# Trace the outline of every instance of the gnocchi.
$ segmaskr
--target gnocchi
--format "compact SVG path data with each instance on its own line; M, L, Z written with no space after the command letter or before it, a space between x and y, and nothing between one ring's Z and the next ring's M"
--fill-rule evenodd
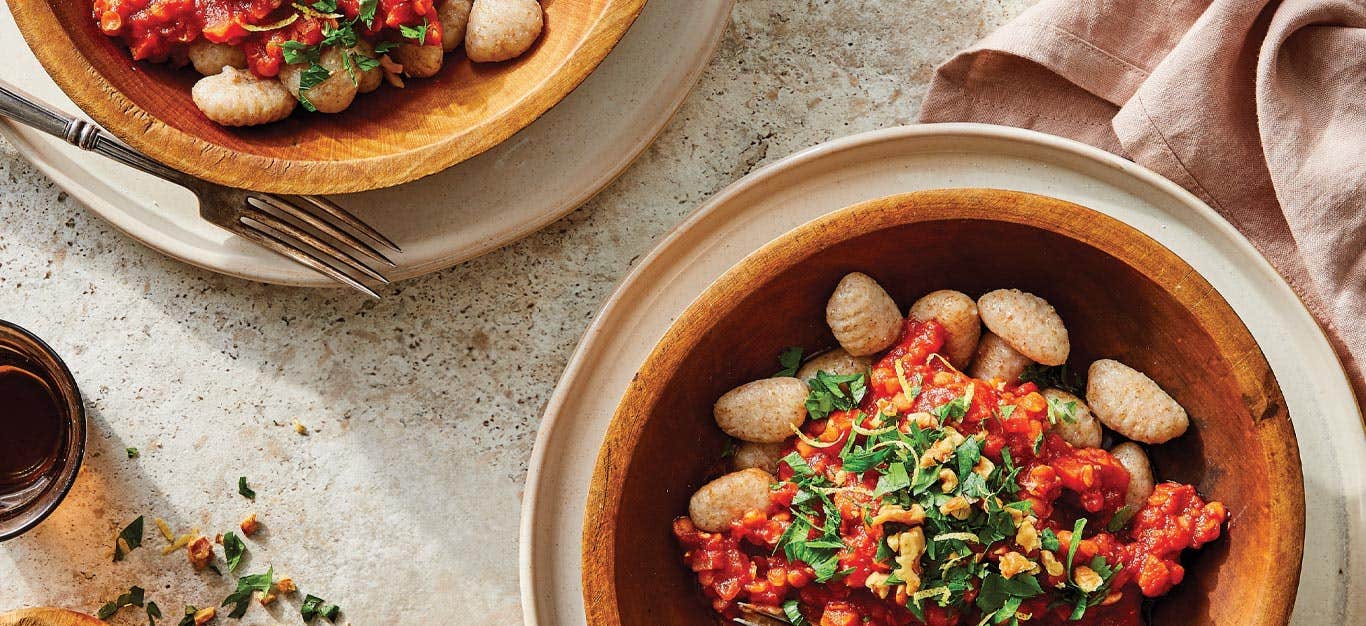
M293 111L297 101L278 80L260 78L248 71L225 66L220 73L201 78L192 88L192 99L205 116L217 123L226 126L249 126L263 124L284 119Z
M978 301L978 311L985 326L1021 354L1040 364L1054 366L1065 363L1070 351L1070 341L1064 323L1053 307L1045 300L1032 294L1015 289L1001 289L984 294Z
M689 501L689 515L697 528L712 532L725 531L732 522L739 520L749 510L767 508L770 498L770 487L776 480L771 474L760 469L744 469L720 477L704 485L695 492Z
M968 372L972 377L984 380L996 380L1012 383L1017 382L1027 366L1031 364L1031 360L1018 352L998 336L991 332L986 332L982 334Z
M947 335L946 343L943 349L944 355L954 367L961 370L966 368L974 355L981 335L981 323L976 302L964 293L951 290L940 290L929 293L918 300L910 308L910 317L921 321L936 320L945 327Z
M1154 489L1154 481L1153 474L1149 460L1145 452L1138 444L1131 442L1124 442L1115 446L1109 451L1119 462L1129 474L1129 482L1125 495L1125 504L1133 511L1137 511L1142 508Z
M897 305L882 287L873 279L865 274L855 272L842 277L827 303L826 320L836 339L849 354L857 356L869 355L891 346L899 336L903 321Z
M452 52L463 43L473 2L469 0L445 0L437 6L438 16L442 29L442 39L441 46L444 52Z
M804 381L812 379L821 371L837 375L867 374L871 367L872 361L866 357L857 357L850 354L842 348L835 348L812 358L800 367L796 374L797 378Z
M776 377L751 382L731 390L719 398L714 405L714 417L722 431L733 437L746 441L763 443L782 441L792 435L793 431L805 421L807 414L805 403L809 389L806 383L796 378L788 377Z
M189 60L197 72L205 76L213 75L222 72L224 67L231 67L239 69L247 68L246 53L239 48L223 44L214 43L204 39L198 39L190 44L187 52Z
M749 469L761 469L772 474L777 474L779 462L784 455L785 444L781 442L764 443L748 442L742 442L736 449L733 460L736 470Z
M405 43L398 46L393 52L394 59L402 66L405 74L412 77L423 78L434 76L440 71L444 60L444 53L441 47L428 45L417 45Z
M1129 439L1150 444L1163 443L1181 435L1188 429L1189 419L1185 410L1153 380L1140 372L1115 360L1103 359L1095 362L1089 367L1086 400L1101 423Z
M519 56L530 48L540 36L544 26L543 10L537 0L476 0L468 16L465 44L467 56L474 62L496 62L508 60Z
M1070 393L1058 389L1050 388L1042 390L1041 394L1050 405L1050 410L1054 407L1067 412L1072 421L1059 417L1052 429L1069 444L1078 448L1096 448L1101 446L1103 433L1101 426L1083 400Z

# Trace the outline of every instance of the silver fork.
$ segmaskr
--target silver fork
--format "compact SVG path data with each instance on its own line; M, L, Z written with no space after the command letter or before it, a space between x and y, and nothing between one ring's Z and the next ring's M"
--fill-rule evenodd
M83 149L95 152L188 189L198 197L200 216L205 220L308 267L332 279L375 298L380 296L363 281L369 279L386 285L389 281L364 260L392 267L396 265L367 240L396 252L402 252L397 245L332 201L320 196L282 195L256 192L217 185L167 167L106 134L93 123L57 111L7 83L0 81L0 115L47 133Z

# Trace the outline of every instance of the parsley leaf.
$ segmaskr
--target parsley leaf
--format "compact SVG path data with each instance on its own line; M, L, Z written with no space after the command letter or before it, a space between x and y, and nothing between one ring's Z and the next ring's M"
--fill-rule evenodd
M378 0L360 0L357 17L357 21L361 22L368 28L373 28L377 5Z
M246 476L240 476L238 482L238 493L247 499L254 500L257 494L248 485Z
M305 622L311 622L318 617L322 617L330 621L335 621L341 609L337 605L328 603L321 598L308 594L300 608L301 615Z
M810 390L805 404L811 419L823 419L836 410L851 410L860 403L867 392L865 375L861 373L848 375L836 375L821 371L808 382Z
M250 603L254 592L267 593L273 582L273 567L268 569L266 573L244 576L238 579L236 591L229 595L220 606L233 606L232 610L227 616L231 618L239 618L244 615Z
M1136 512L1129 505L1125 505L1116 511L1107 526L1107 531L1112 533L1123 529L1129 522Z
M956 449L955 454L957 461L957 472L960 479L964 479L969 476L975 466L979 461L981 457L981 450L980 443L975 436L968 436Z
M886 473L879 477L874 493L874 497L878 497L891 492L906 489L911 486L911 481L904 463L897 462L890 464Z
M113 559L116 562L124 560L128 552L141 546L143 536L144 522L144 516L139 516L119 533L116 543Z
M242 557L246 554L247 549L243 541L233 532L230 531L223 534L223 545L227 566L229 572L235 571L240 564Z
M187 604L184 611L184 615L181 620L177 624L177 626L194 626L194 615L198 612L198 608L192 605Z
M1055 551L1059 549L1060 543L1056 535L1053 530L1049 528L1045 528L1040 534L1041 543L1041 547L1046 550Z
M410 26L400 26L399 30L400 34L403 38L412 40L416 42L420 45L426 41L429 23L425 17L423 23L419 26L414 27Z
M1087 521L1084 517L1078 519L1075 523L1069 545L1066 564L1067 576L1070 580L1073 564L1074 555L1082 539L1082 533Z
M1084 395L1086 387L1086 382L1082 374L1071 372L1066 364L1059 366L1045 366L1038 364L1031 364L1026 366L1025 370L1019 377L1019 382L1034 382L1040 389L1055 388L1080 396Z
M123 607L130 606L143 607L145 592L143 588L136 586L131 586L129 591L120 595L115 601L107 603L100 608L96 613L97 619L106 619L111 616Z
M931 410L931 413L938 417L941 423L946 423L950 420L956 419L960 419L965 416L969 407L969 401L966 395L957 397L945 404Z
M1064 402L1056 398L1049 398L1047 401L1047 416L1050 424L1055 425L1065 422L1071 424L1077 422L1074 416L1077 405L1076 401L1068 401Z
M783 350L779 357L779 363L782 369L775 373L772 377L791 377L795 375L801 364L803 353L802 347L797 346L790 346Z
M789 600L783 603L782 608L788 623L794 626L809 626L809 622L805 618L800 611L799 603L795 600Z
M131 459L138 458L140 455L138 448L134 447L127 447L126 450L127 458Z

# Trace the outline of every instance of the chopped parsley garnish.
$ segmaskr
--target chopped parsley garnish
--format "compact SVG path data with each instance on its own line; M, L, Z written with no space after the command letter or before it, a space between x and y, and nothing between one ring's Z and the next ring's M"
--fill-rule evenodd
M420 45L426 41L428 30L430 26L428 20L424 18L423 23L419 26L400 26L399 30L401 37L414 41Z
M240 495L248 499L253 500L255 499L256 495L255 491L249 487L246 476L240 476L238 482L238 491Z
M775 377L791 377L795 375L800 366L802 361L803 351L801 347L797 346L790 346L782 351L779 357L779 363L782 368L772 376Z
M861 373L846 375L837 375L821 371L808 382L810 389L805 405L811 419L819 420L828 417L832 411L853 409L862 401L867 392L865 375Z
M1065 401L1055 398L1049 398L1047 401L1047 417L1051 425L1056 425L1060 423L1077 423L1074 416L1077 405L1076 401Z
M795 600L788 600L781 606L788 623L794 626L809 626L809 622L805 618L800 611L799 603Z
M113 615L120 609L127 606L144 607L144 596L145 592L143 588L136 586L131 586L129 591L119 596L115 601L106 603L96 612L96 617L101 620L106 619Z
M228 572L234 572L240 564L243 556L247 553L247 549L243 541L233 532L230 531L223 534L223 546Z
M1029 364L1019 378L1020 382L1034 382L1040 389L1055 388L1080 396L1085 395L1086 383L1083 375L1070 371L1066 364L1059 366L1046 366L1038 364Z
M250 603L254 592L267 593L273 582L273 567L268 569L266 573L244 576L238 579L236 591L226 597L220 606L226 607L232 605L233 609L229 612L228 617L233 618L239 618L244 615Z
M144 524L144 520L143 516L139 516L132 522L125 527L119 534L116 540L113 561L117 562L124 560L128 552L141 546L143 536Z
M312 622L316 617L321 617L334 623L341 609L335 604L328 603L321 598L308 594L305 599L300 608L301 615L305 622Z

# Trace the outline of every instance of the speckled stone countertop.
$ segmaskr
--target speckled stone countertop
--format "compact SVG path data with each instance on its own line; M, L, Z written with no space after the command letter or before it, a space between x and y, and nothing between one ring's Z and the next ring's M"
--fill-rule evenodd
M42 335L67 359L86 396L90 423L87 460L72 493L54 515L27 535L0 545L0 610L52 604L91 612L136 583L174 624L185 604L216 605L233 589L228 578L191 570L182 551L166 557L151 518L162 517L178 532L231 530L251 511L265 524L239 573L274 570L343 608L342 624L519 624L516 528L527 463L542 408L583 329L630 264L700 202L757 166L828 139L913 121L934 65L1020 12L1027 0L929 1L739 0L720 50L669 128L622 177L578 211L523 241L454 268L387 288L380 302L342 291L275 287L214 275L160 256L125 237L75 203L0 141L0 316ZM144 547L117 565L108 559L114 534L140 514L149 520ZM254 605L241 624L298 624L299 595L264 609ZM237 477L246 475L258 495L253 503L236 494ZM112 623L146 623L145 616L127 608ZM290 425L297 419L310 430L301 436Z

